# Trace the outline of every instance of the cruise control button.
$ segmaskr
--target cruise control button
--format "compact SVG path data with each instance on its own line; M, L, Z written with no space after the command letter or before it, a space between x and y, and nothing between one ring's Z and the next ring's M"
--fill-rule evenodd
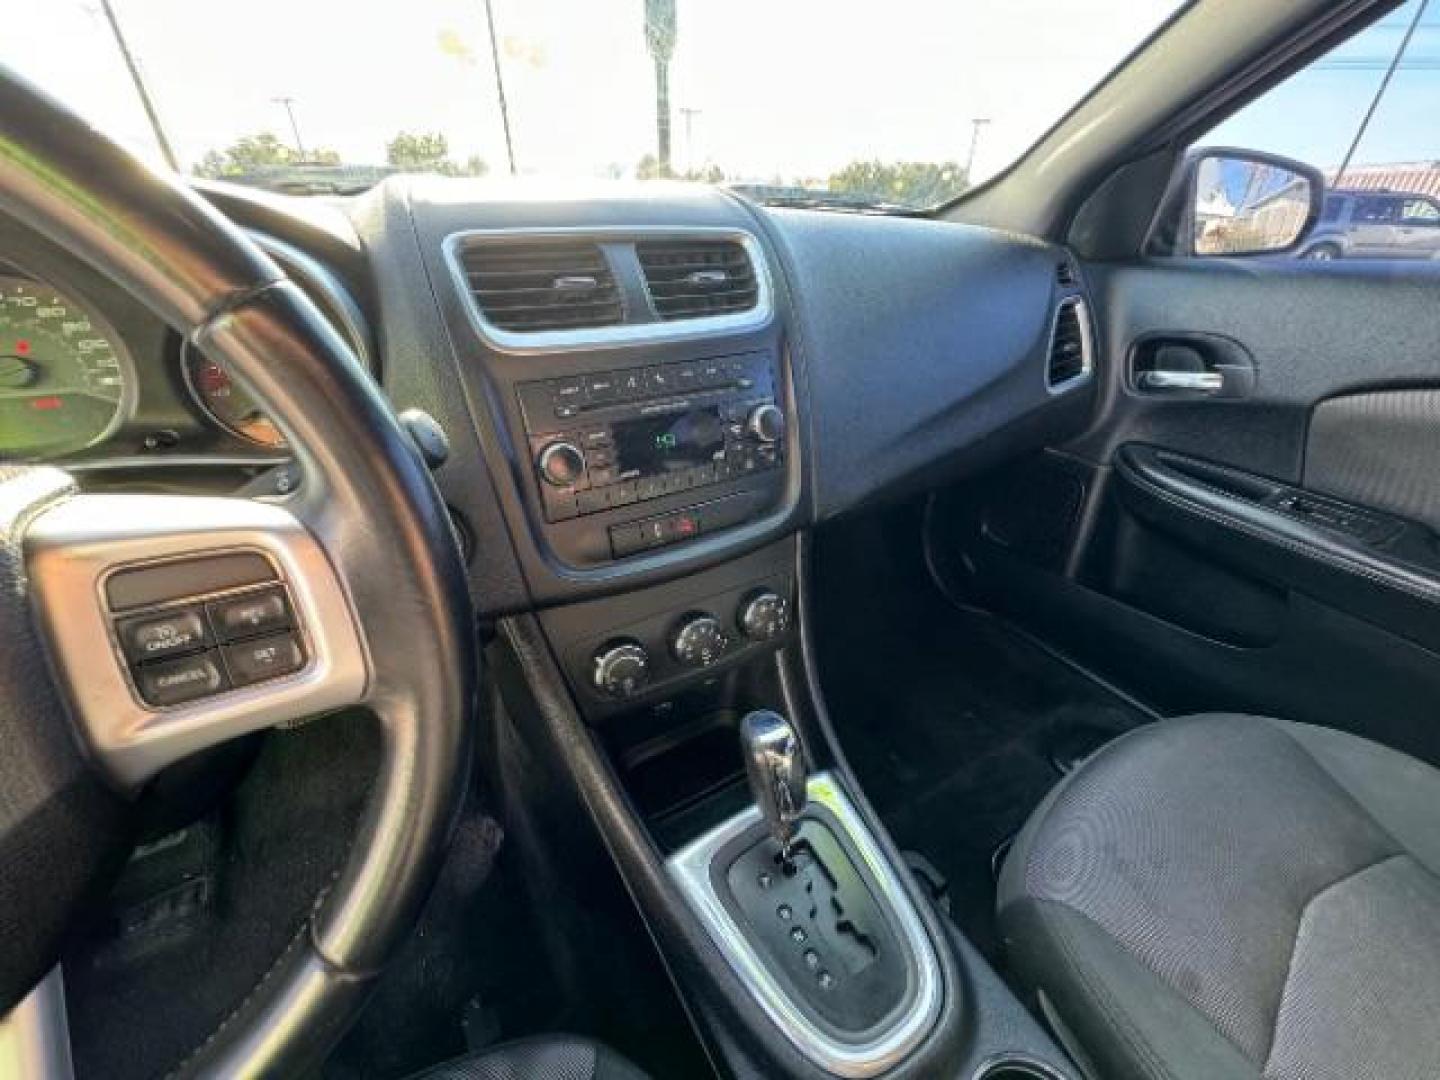
M215 650L141 665L135 669L136 683L142 697L149 704L161 707L179 704L207 696L225 688L225 678L216 661Z
M194 609L184 609L160 614L137 617L119 623L118 631L125 654L133 662L142 662L197 650L209 644L207 627L201 613Z
M304 656L299 644L291 633L283 632L225 647L225 659L235 685L243 686L295 672L303 666Z
M290 614L282 589L272 589L207 604L211 620L222 640L228 641L289 626Z

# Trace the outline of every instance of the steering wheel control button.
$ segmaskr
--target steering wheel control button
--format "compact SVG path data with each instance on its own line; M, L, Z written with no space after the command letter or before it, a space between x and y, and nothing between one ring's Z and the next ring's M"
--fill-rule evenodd
M671 653L679 663L692 667L707 667L718 661L728 647L729 641L719 620L712 615L697 613L684 618L674 633L671 643Z
M157 614L137 617L120 622L117 629L126 656L134 664L196 651L210 644L208 628L203 615L198 610L186 608Z
M621 639L603 645L594 658L593 682L596 689L606 696L619 699L632 697L649 683L649 659L645 649L639 642L627 639Z
M240 687L284 676L298 671L305 663L304 653L294 634L283 632L224 646L225 661L235 686Z
M789 605L787 600L772 590L764 589L750 594L742 601L737 616L737 625L742 634L750 641L765 642L777 638L787 630L789 625Z
M283 590L278 587L212 602L207 605L210 617L217 633L223 641L231 641L266 633L290 626L291 618Z
M214 649L206 652L141 665L135 669L136 684L142 697L148 704L158 707L174 706L211 695L227 687L226 680Z

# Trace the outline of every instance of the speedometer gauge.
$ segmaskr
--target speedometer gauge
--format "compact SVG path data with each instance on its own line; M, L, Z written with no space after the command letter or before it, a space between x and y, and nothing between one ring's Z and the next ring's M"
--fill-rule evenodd
M185 377L197 401L215 422L236 436L268 449L280 449L286 445L282 434L248 391L233 379L227 370L218 362L206 356L187 341L183 347L183 364Z
M133 388L127 376L128 364L118 338L99 315L74 298L43 282L11 275L0 275L0 460L24 459L72 452L90 446L113 432L123 419Z

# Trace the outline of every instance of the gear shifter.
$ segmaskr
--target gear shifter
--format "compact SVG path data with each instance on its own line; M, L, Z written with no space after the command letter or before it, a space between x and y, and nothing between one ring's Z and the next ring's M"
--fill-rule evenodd
M774 711L758 710L745 716L740 725L741 744L750 786L760 810L781 850L781 857L788 862L797 823L807 803L807 772L800 743L792 727L784 717Z

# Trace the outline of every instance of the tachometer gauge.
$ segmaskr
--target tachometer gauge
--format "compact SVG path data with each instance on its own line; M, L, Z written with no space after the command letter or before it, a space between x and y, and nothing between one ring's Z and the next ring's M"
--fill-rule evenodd
M197 402L214 421L232 434L267 449L285 448L285 441L280 431L260 407L251 394L232 378L222 365L206 356L187 341L182 349L185 377Z
M28 459L77 451L104 439L122 422L134 392L128 361L117 335L100 316L73 297L43 282L12 275L0 275L0 460Z

